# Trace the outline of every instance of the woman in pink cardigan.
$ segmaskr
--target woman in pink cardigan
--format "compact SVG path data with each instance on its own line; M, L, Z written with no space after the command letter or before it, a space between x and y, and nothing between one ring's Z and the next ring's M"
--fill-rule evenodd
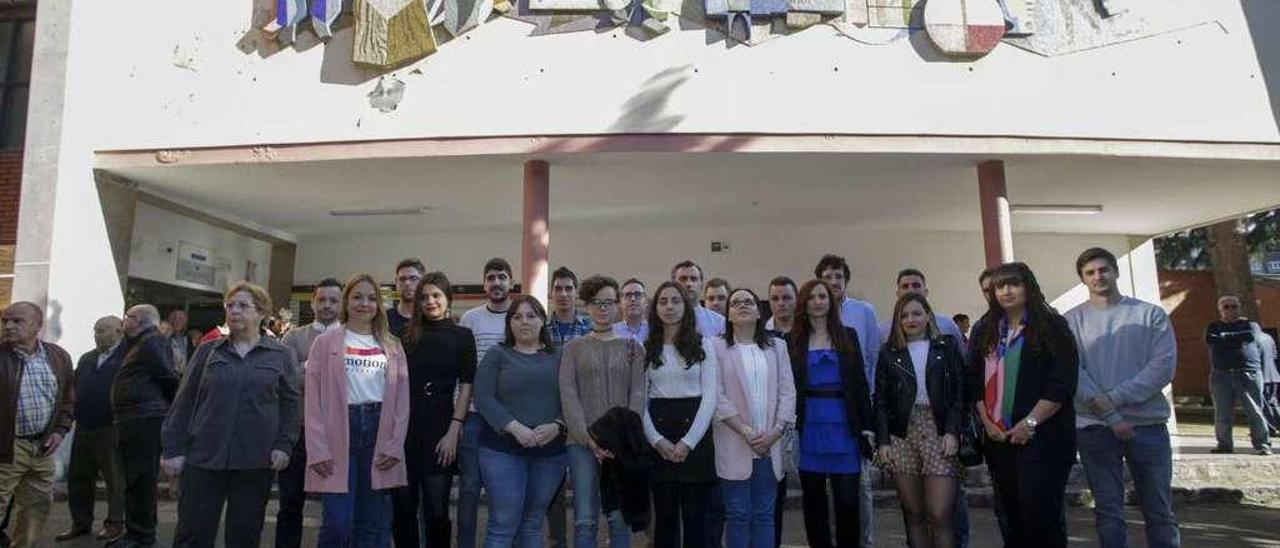
M728 296L728 320L723 340L716 341L720 372L720 394L713 428L716 470L720 479L726 519L725 544L728 548L772 548L775 537L774 507L778 482L783 478L780 440L785 430L795 422L796 392L785 341L766 335L758 307L759 300L751 290L740 287Z
M407 485L404 449L409 410L406 357L398 340L390 334L376 281L366 273L352 277L344 288L340 318L344 329L327 331L314 341L306 365L304 406L307 461L305 490L322 495L323 518L317 546L321 548L383 548L389 544L391 515L389 489Z

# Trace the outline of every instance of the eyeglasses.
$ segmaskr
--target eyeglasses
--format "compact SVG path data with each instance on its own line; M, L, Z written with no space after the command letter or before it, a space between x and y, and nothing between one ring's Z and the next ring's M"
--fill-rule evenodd
M754 300L748 299L736 299L729 302L729 306L733 308L743 308L754 307L758 305Z
M599 307L603 308L607 308L615 306L619 302L614 299L591 299L588 304Z

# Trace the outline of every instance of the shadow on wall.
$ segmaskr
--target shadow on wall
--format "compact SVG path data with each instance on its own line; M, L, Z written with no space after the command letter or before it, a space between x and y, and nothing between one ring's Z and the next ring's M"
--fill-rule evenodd
M251 7L252 11L250 28L246 29L236 44L237 49L247 55L256 54L263 60L283 51L289 51L295 54L305 52L316 47L322 47L323 55L319 77L322 83L354 86L364 84L378 77L382 72L361 67L353 63L351 54L354 46L354 29L350 12L350 2L345 3L345 12L333 25L333 35L326 44L311 29L312 24L309 18L300 22L293 43L287 46L281 46L276 39L263 31L273 18L275 0L253 0Z
M1270 101L1273 117L1278 131L1280 131L1280 3L1275 0L1240 0L1248 24L1261 72L1259 76L1263 79Z
M548 139L530 154L598 152L625 149L628 142L636 141L637 135L667 133L674 129L684 120L684 116L666 112L673 93L688 81L698 71L691 65L666 68L647 79L640 90L625 102L619 116L608 128L609 135L581 139L572 137ZM729 136L711 136L692 134L669 134L661 141L662 152L730 152L739 150L755 138L749 135Z

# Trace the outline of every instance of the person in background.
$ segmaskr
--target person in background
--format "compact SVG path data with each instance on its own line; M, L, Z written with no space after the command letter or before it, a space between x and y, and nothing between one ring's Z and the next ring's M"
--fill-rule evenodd
M1105 547L1127 547L1124 477L1127 465L1145 521L1147 545L1156 548L1178 548L1181 536L1171 507L1172 451L1167 425L1172 409L1162 391L1174 379L1177 357L1174 331L1162 306L1121 295L1117 282L1119 271L1116 256L1103 248L1085 249L1076 262L1077 275L1089 292L1089 300L1063 314L1074 335L1079 354L1078 390L1075 397L1077 434L1081 460L1095 503L1094 514L1099 543Z
M919 548L951 548L955 543L953 528L954 504L966 504L956 498L960 466L957 458L962 415L965 411L964 381L965 367L959 340L943 333L936 323L934 314L923 292L909 291L899 296L892 315L898 319L890 327L890 335L879 354L874 402L876 413L876 433L879 459L892 475L903 510L910 545Z
M1264 416L1267 421L1271 436L1280 435L1280 370L1277 369L1280 365L1277 361L1277 340L1265 331L1260 330L1259 342L1261 349L1264 386Z
M874 310L870 303L849 296L848 286L851 282L851 270L845 258L834 254L827 254L822 257L814 268L814 275L828 284L832 292L832 306L837 313L841 324L855 331L862 354L866 384L874 391L875 366L882 341ZM864 548L871 548L874 544L874 511L870 473L860 473L859 491L860 545ZM864 471L870 470L874 464L866 460L861 467Z
M130 548L137 546L147 547L155 544L157 518L157 484L162 447L161 429L163 421L180 383L179 375L172 365L172 349L158 331L159 313L153 305L141 304L129 308L124 317L125 345L122 362L111 388L112 413L116 425L119 457L125 484L125 535L119 542L120 546Z
M654 546L700 548L705 544L706 506L709 486L716 482L715 453L712 438L706 434L714 416L719 392L714 339L697 334L691 301L693 297L675 282L668 281L659 286L650 305L649 322L653 328L645 342L647 396L642 421L646 437L660 458L651 477L651 486L655 511Z
M961 313L952 316L952 320L963 335L962 343L962 347L967 350L969 343L969 336L972 327L970 318L967 314Z
M404 452L409 416L409 393L405 355L399 341L390 334L377 283L369 274L357 274L345 284L339 318L344 329L325 332L318 337L309 352L306 370L305 431L308 461L305 489L321 496L323 515L317 546L321 548L383 548L389 543L391 514L388 490L408 485Z
M1261 331L1257 324L1241 316L1239 298L1228 295L1218 298L1220 320L1212 322L1206 327L1205 340L1210 350L1211 373L1210 384L1214 405L1214 418L1217 446L1212 453L1230 453L1234 452L1232 434L1232 415L1236 401L1241 404L1249 423L1253 447L1257 455L1271 455L1269 434L1262 408L1262 349L1258 341Z
M1014 546L1066 547L1068 541L1065 517L1065 488L1077 452L1074 403L1078 374L1078 362L1074 339L1066 321L1048 305L1032 271L1024 263L1007 263L994 269L992 279L994 297L976 335L969 364L969 387L987 439L983 446L988 467L1007 512Z
M95 484L100 475L106 486L107 513L97 540L110 542L122 537L124 528L123 482L118 455L116 451L117 438L110 407L110 389L122 359L123 324L120 318L106 315L94 324L95 349L88 352L80 358L74 373L76 399L73 414L76 426L67 473L67 500L72 522L71 528L54 538L60 542L90 534L94 520Z
M185 371L185 367L194 349L187 335L188 325L188 313L182 309L173 309L166 318L171 329L166 335L166 339L173 351L173 363L179 372Z
M588 432L588 427L616 407L628 408L638 413L643 413L645 400L645 350L637 341L615 336L611 323L617 306L617 283L610 278L594 276L583 283L581 294L592 322L592 332L587 336L571 341L563 348L559 374L559 382L563 416L568 429L567 451L570 480L573 486L574 548L594 548L597 544L598 523L602 505L600 498L600 463L612 455L599 446ZM626 548L630 546L631 532L620 511L615 510L606 515L609 531L609 545L613 548Z
M72 426L72 416L75 399L70 355L58 345L40 340L39 334L44 326L44 311L32 302L19 301L9 305L0 316L0 383L0 397L8 403L0 417L0 508L12 507L13 547L26 548L44 545L45 525L52 505L55 468L53 455Z
M169 475L180 477L181 487L173 546L180 548L213 548L226 507L224 545L247 548L259 546L265 511L274 474L287 466L300 427L301 408L296 357L283 345L262 333L262 324L273 305L265 289L246 282L238 282L227 291L223 300L230 337L201 346L194 354L162 428L163 458L161 465Z
M748 289L740 288L729 294L729 322L723 341L716 340L716 351L719 368L720 391L713 428L716 470L720 480L726 515L725 545L729 548L767 548L775 545L783 523L775 520L776 486L784 481L781 440L795 422L796 392L785 342L766 332L761 322L755 294Z
M395 306L387 310L388 326L392 335L399 337L407 326L414 315L416 306L413 300L415 292L420 281L427 271L423 263L418 258L405 258L398 262L395 269L395 282L398 298Z
M727 318L727 304L728 294L733 290L728 281L722 278L712 278L706 282L702 296L703 305L709 310Z
M562 347L570 341L590 333L591 327L591 321L583 314L577 313L577 304L579 291L577 275L571 270L563 266L552 272L551 300L553 304L553 310L548 322L549 332L553 346Z
M779 276L771 280L767 290L771 316L764 326L766 333L775 338L784 339L791 330L794 322L798 289L794 281L787 276ZM774 548L781 547L782 525L788 488L786 474L791 473L798 473L795 460L797 442L794 428L787 428L780 442L783 454L782 465L783 477L778 481L774 509L774 521L775 525Z
M301 546L303 526L303 512L306 500L304 489L305 473L307 462L305 436L300 432L291 452L288 466L277 474L278 490L278 508L275 531L275 548L297 548ZM341 328L338 318L342 303L342 283L334 278L325 278L314 287L310 305L314 318L312 323L295 327L286 333L281 342L293 355L299 365L297 369L297 385L300 391L299 400L304 401L305 366L311 346L319 335L327 331Z
M800 287L795 323L787 339L791 366L797 389L797 428L799 439L799 467L806 534L810 546L821 548L856 546L862 541L861 521L850 518L860 514L860 477L863 461L869 453L874 426L874 417L864 373L863 356L855 331L841 324L833 297L835 291L824 281L814 279ZM835 540L831 534L831 508L833 502L835 513Z
M483 288L486 300L483 306L473 308L464 313L458 324L470 330L475 341L477 360L481 363L487 350L504 340L506 327L506 316L511 303L512 270L510 264L504 259L495 257L486 262L482 270ZM478 509L481 492L481 485L478 459L479 439L483 426L483 420L472 405L464 422L458 449L459 482L456 514L457 528L456 543L459 548L474 548L476 539Z
M487 353L476 379L476 406L486 423L480 441L480 468L487 484L501 487L490 491L490 510L485 542L486 548L507 548L517 544L522 548L538 548L541 544L541 526L544 512L564 477L567 458L565 452L565 425L561 418L562 409L559 394L560 349L551 344L547 328L547 313L533 296L525 295L511 305L504 341Z
M614 333L620 337L629 338L641 343L647 338L649 326L647 321L648 299L645 284L636 278L630 278L622 284L622 320L614 324Z
M693 300L696 324L700 335L710 337L715 337L723 334L725 327L725 316L705 308L697 298L703 294L703 287L704 273L701 267L692 261L684 260L674 266L671 271L671 280L676 282L683 286Z
M408 470L408 486L393 491L393 534L397 546L404 547L436 546L448 547L451 543L450 497L461 430L472 398L473 381L476 373L476 353L474 336L469 330L454 323L449 315L454 293L451 283L442 271L425 274L418 285L412 300L418 307L404 333L403 341L406 351L410 400L408 435L405 447Z

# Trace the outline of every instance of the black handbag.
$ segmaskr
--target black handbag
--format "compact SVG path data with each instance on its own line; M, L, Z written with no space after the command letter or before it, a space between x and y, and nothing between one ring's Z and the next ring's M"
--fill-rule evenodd
M972 409L967 409L961 413L960 424L960 432L957 455L960 463L966 467L978 466L984 462L984 456L978 439L975 414Z

